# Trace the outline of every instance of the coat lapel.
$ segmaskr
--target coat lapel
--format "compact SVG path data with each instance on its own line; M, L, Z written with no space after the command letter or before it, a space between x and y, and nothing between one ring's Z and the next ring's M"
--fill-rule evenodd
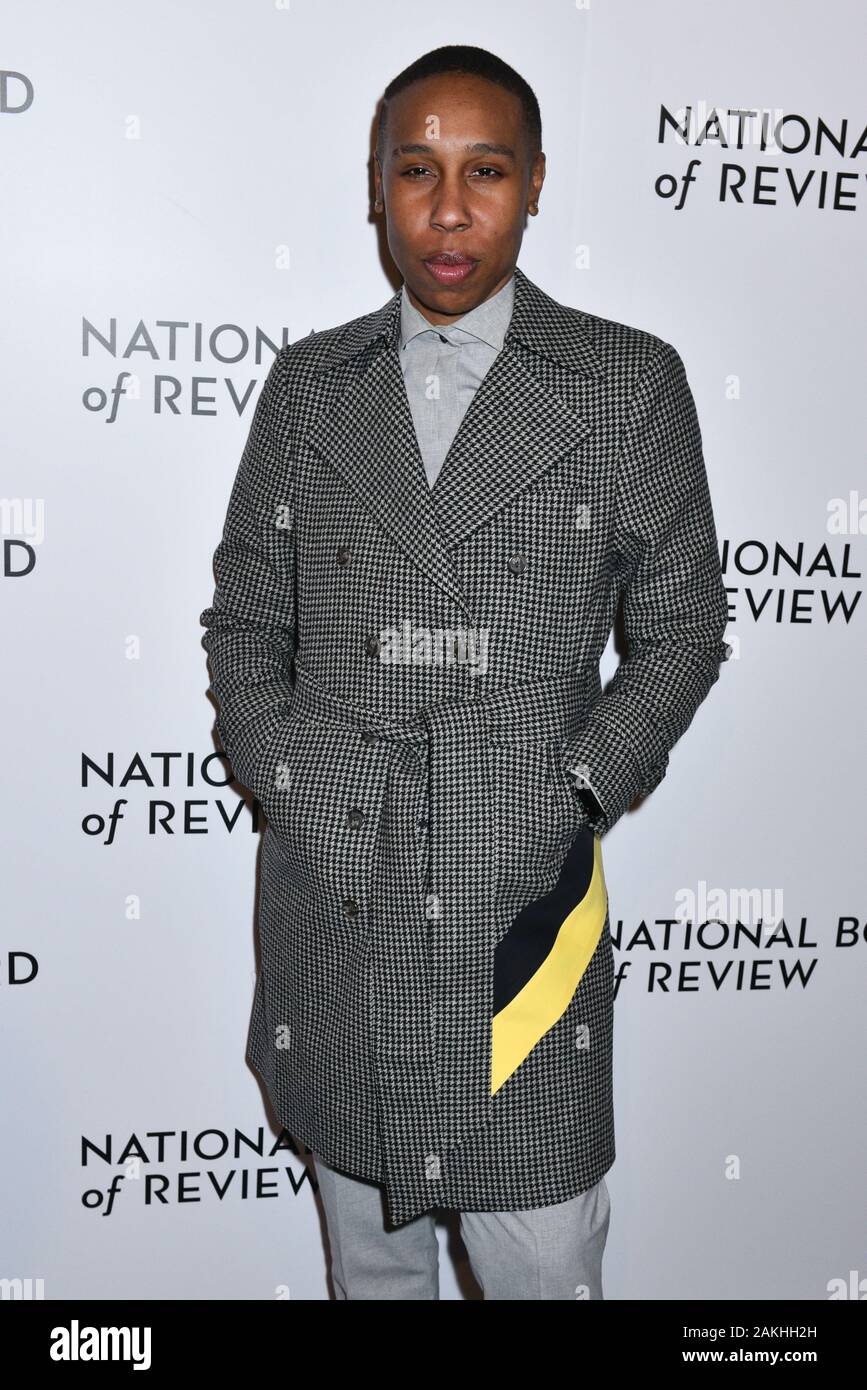
M306 442L316 448L341 476L363 506L406 556L465 609L466 598L434 510L396 347L386 345L375 353L369 366L341 396L333 412L319 417ZM399 319L399 294L385 312L392 314L395 305Z
M503 346L466 411L432 490L428 486L399 360L400 290L378 311L352 323L334 346L330 368L353 360L355 369L332 410L321 413L305 441L333 466L364 507L412 563L455 600L472 620L453 554L457 546L564 456L585 441L593 427L582 412L582 379L602 371L600 360L582 320L552 299L516 268L513 313Z

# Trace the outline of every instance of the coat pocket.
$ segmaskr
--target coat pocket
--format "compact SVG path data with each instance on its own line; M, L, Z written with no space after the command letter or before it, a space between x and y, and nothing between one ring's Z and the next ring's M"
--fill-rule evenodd
M285 837L288 833L292 798L289 794L293 781L292 758L299 732L305 723L304 717L290 712L284 719L277 732L257 758L256 774L252 788L265 813L269 825Z
M496 855L500 898L511 917L521 903L547 889L552 882L566 833L566 818L561 792L553 783L547 740L542 737L524 740L491 740L491 758L496 824Z
M389 758L385 747L364 742L359 731L300 717L287 726L285 739L274 752L275 785L265 809L277 839L277 848L286 873L309 890L323 896L357 900L369 883L371 856L376 839L387 782Z
M565 766L564 742L561 738L550 739L547 745L548 765L548 772L552 794L559 808L562 831L566 845L570 843L586 818L586 812L578 796L577 788L571 780Z

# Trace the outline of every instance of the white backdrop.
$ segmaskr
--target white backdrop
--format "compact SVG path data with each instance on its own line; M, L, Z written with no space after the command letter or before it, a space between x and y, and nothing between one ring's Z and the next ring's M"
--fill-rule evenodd
M301 1156L273 1132L259 1083L243 1056L253 989L258 833L217 760L199 615L214 591L211 560L258 391L277 345L381 306L395 288L370 214L368 161L376 101L388 80L419 55L445 42L478 43L513 63L538 93L549 169L537 218L530 220L519 264L555 299L656 332L680 350L696 398L731 603L733 657L672 759L666 780L605 839L606 871L620 980L615 1019L616 1159L605 1273L607 1298L865 1298L865 899L863 798L865 637L864 296L863 8L853 0L706 3L494 0L408 9L396 0L345 0L7 3L0 43L3 310L3 618L4 844L2 958L2 1278L42 1280L43 1297L326 1298L324 1223ZM744 140L694 142L713 109L766 111L793 152ZM442 1223L442 1298L462 1298L472 1287L451 1222ZM692 108L693 144L659 136L660 111ZM740 200L721 183L727 163L744 171ZM733 938L738 918L753 930L763 917L761 942ZM687 941L684 920L723 922ZM822 121L846 147L815 141Z

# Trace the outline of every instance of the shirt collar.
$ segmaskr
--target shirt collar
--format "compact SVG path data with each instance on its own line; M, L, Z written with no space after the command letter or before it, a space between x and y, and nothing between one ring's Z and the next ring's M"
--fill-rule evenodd
M402 349L418 335L428 331L435 331L453 343L460 344L471 338L480 340L500 351L512 316L515 287L514 272L508 282L493 296L450 324L442 325L432 324L409 300L404 282L401 291L400 330Z

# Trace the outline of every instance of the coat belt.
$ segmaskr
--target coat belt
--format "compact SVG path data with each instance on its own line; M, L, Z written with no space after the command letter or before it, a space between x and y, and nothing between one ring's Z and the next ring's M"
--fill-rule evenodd
M586 713L586 693L598 687L598 670L585 682L579 674L535 679L421 707L406 719L395 720L331 692L297 660L292 712L330 727L359 730L379 742L415 745L428 769L429 821L429 870L419 902L417 933L408 928L406 912L394 906L406 903L414 861L406 846L414 827L382 809L370 914L371 928L370 1045L377 1076L385 1174L398 1182L422 1166L435 1203L435 1185L449 1152L486 1126L492 1118L492 1023L494 955L498 930L496 907L499 805L515 789L496 785L490 758L492 740L521 744L571 736Z

